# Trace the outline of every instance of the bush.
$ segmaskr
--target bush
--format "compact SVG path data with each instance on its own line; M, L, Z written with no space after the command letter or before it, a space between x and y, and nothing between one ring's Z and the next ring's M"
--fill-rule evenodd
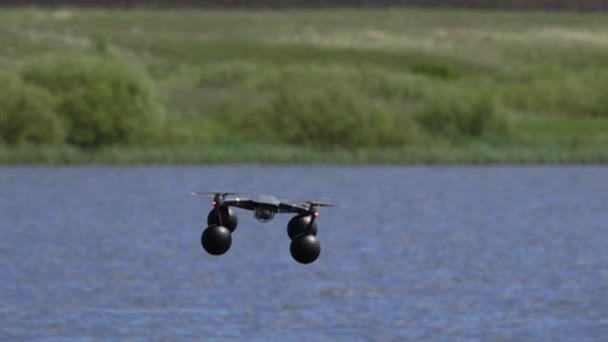
M531 68L514 72L504 83L500 88L503 102L514 110L539 114L560 115L578 117L592 117L601 116L606 109L604 102L606 98L605 94L608 84L608 72L601 70L582 70L574 72L553 67L555 68Z
M600 96L597 101L597 111L593 112L593 116L597 117L606 118L608 119L608 91L605 90L608 88L604 88L606 93L604 96Z
M227 62L208 64L204 65L201 69L199 84L200 86L215 87L241 86L256 82L258 78L270 72L271 68L266 65L243 61L227 61Z
M498 114L498 107L493 97L489 94L484 92L476 93L451 90L443 90L434 94L433 99L429 99L422 107L416 116L417 121L426 131L432 135L445 137L451 139L462 137L480 137L491 132L503 132L506 128L506 119Z
M422 74L423 75L434 78L447 80L460 78L461 74L460 71L450 64L438 61L419 61L421 62L413 63L410 67L410 71L414 73Z
M287 65L276 68L262 64L227 63L206 67L201 80L203 85L229 85L236 95L228 98L206 117L225 126L225 130L217 130L221 136L229 136L230 140L275 142L293 145L321 148L368 148L404 145L419 139L419 126L412 120L411 112L424 93L421 88L427 84L423 78L408 73L394 74L379 68L357 68L335 64L322 65L312 64Z
M0 84L2 85L0 95L0 141L7 144L14 145L29 143L35 144L50 143L59 143L63 141L65 132L60 119L54 112L55 100L49 92L37 86L26 84L14 74L0 72Z
M21 71L23 77L26 81L45 88L58 98L57 113L65 120L67 127L67 142L80 147L92 148L119 143L143 143L151 138L159 127L159 106L155 103L149 81L143 74L112 57L107 55L54 55L28 63Z
M265 136L272 140L284 142L295 145L322 148L353 148L401 145L411 139L414 126L405 116L400 117L383 105L363 98L350 88L339 84L328 84L315 87L301 86L283 83L277 87L275 97L268 103L259 107L242 121L249 131L256 132L258 138Z

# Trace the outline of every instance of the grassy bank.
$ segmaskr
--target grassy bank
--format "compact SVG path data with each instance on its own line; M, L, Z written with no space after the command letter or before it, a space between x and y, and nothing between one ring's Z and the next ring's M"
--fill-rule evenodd
M14 123L16 115L4 115L5 138L0 143L0 163L82 163L313 162L419 162L430 163L453 162L608 162L608 16L596 14L489 12L391 9L358 11L354 10L241 11L65 10L14 9L0 11L0 71L12 80L14 92L27 102L34 98L41 100L27 106L28 119ZM6 109L24 108L19 101L4 101ZM118 98L130 105L117 105L115 88L126 89ZM69 65L82 65L81 69L62 66L62 60L70 60ZM2 96L0 92L0 127L2 122ZM101 76L88 72L102 68ZM52 107L52 113L38 109ZM34 122L42 129L33 131ZM93 89L83 95L82 88ZM135 92L137 101L129 101Z

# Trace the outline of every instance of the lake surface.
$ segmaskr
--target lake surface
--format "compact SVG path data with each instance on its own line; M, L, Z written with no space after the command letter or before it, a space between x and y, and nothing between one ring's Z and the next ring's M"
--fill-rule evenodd
M440 340L594 341L608 339L608 167L589 166L539 167L312 167L221 166L215 167L50 168L44 167L2 167L0 171L0 340L64 340L90 338L108 340L316 340L365 341ZM291 216L279 215L266 225L255 220L249 211L238 210L240 221L228 253L219 257L205 254L199 242L211 201L190 195L190 191L252 191L292 199L311 199L326 196L342 206L323 210L318 220L321 257L311 265L299 265L290 256L286 225Z

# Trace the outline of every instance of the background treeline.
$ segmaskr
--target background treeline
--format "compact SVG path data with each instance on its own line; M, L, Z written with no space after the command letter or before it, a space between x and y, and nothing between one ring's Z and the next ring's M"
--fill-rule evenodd
M107 7L131 7L148 6L171 7L203 7L226 8L283 8L362 7L384 7L399 6L468 8L529 9L592 11L608 11L608 0L107 0L103 1L97 0L0 0L0 6L84 6Z

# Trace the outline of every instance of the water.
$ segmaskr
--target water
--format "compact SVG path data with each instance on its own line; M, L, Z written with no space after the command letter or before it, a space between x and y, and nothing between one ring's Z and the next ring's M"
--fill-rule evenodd
M57 340L95 338L106 340L213 340L218 339L279 340L518 340L581 341L606 339L608 332L608 167L294 167L227 166L223 167L59 168L3 167L0 176L0 340ZM192 191L257 191L295 199L311 199L326 196L342 206L323 210L318 220L322 254L315 264L301 265L291 259L285 226L290 216L280 215L267 224L258 223L248 211L238 211L240 220L230 251L222 257L206 255L200 246L200 236L210 204L206 199L190 196Z

